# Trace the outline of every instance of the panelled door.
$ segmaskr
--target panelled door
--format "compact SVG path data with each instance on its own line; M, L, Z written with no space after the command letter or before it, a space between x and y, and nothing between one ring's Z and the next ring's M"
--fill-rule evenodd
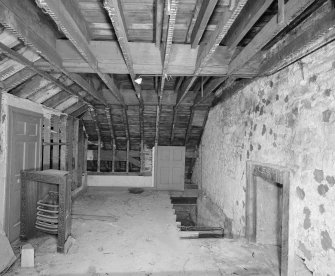
M5 230L10 242L17 240L19 238L20 230L21 187L20 178L20 171L28 169L39 169L41 161L41 127L42 115L37 113L29 112L15 108L10 107L9 109L8 142L8 163L6 195L6 225Z
M156 177L155 181L157 189L162 190L184 190L184 184L185 162L185 147L167 146L158 146L157 151L155 166Z

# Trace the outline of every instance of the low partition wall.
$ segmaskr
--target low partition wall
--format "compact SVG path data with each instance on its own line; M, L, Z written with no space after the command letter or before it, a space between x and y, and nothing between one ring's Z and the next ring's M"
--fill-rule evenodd
M87 180L87 185L90 187L143 187L147 188L150 187L154 187L153 178L151 174L147 175L131 173L125 174L127 173L92 173L88 173Z

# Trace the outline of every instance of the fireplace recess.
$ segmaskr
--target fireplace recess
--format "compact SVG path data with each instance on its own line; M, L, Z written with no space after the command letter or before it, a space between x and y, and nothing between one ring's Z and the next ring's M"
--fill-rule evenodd
M257 224L257 177L259 177L266 181L282 185L283 189L281 203L282 208L281 227L281 276L289 276L294 274L294 260L295 252L293 227L294 223L292 213L292 206L290 196L292 193L290 183L290 173L288 169L280 166L269 164L264 164L251 161L247 161L246 190L246 239L251 242L256 242Z

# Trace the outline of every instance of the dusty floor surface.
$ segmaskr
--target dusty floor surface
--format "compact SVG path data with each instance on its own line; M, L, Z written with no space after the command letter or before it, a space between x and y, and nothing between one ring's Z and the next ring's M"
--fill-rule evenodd
M135 275L155 275L159 276L178 275L278 275L278 256L276 247L269 247L250 245L242 241L223 239L180 239L176 225L174 212L167 193L147 191L139 195L131 194L126 191L98 192L89 192L74 202L73 208L72 235L75 240L67 255L56 253L56 239L51 236L43 236L30 241L36 249L35 254L35 269L21 269L18 263L7 275Z

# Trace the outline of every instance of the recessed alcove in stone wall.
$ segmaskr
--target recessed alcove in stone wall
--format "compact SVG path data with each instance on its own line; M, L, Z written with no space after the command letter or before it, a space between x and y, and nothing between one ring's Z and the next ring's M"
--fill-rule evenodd
M281 276L293 275L294 269L294 260L295 256L294 251L295 250L294 241L292 233L293 219L290 202L290 175L288 169L270 164L262 164L251 161L247 161L246 194L246 237L249 242L261 242L258 238L260 235L264 239L264 243L273 242L274 238L276 241L278 233L274 233L273 236L259 234L260 221L257 217L261 215L260 211L259 202L263 199L259 197L265 195L258 186L269 185L282 186L282 193L278 195L278 191L268 194L269 198L267 200L269 201L268 212L274 211L271 206L273 202L278 202L278 206L281 210L276 211L274 215L280 214L281 230L280 246L281 250ZM272 221L267 221L270 225ZM270 228L274 228L271 224Z

